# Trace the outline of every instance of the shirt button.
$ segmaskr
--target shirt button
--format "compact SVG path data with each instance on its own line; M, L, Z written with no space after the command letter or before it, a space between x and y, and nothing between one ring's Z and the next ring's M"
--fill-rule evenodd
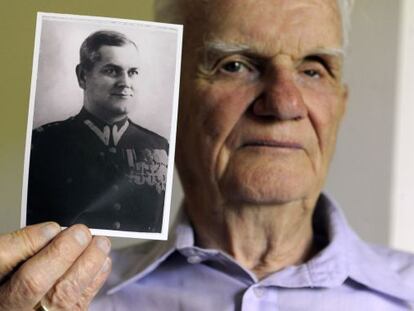
M66 183L69 184L71 184L73 181L74 180L70 177L66 179Z
M119 192L119 186L117 185L113 185L112 187L113 191L117 192L118 190Z
M256 297L259 298L263 297L265 293L265 290L264 289L259 287L255 287L254 289L253 287L253 291Z
M116 229L120 229L121 225L120 222L116 221L118 222L114 222L113 224L113 228Z
M113 208L117 211L119 211L121 208L121 204L119 203L115 203L113 206Z
M200 256L194 255L193 256L189 256L187 259L187 262L191 264L197 264L201 262L202 260Z

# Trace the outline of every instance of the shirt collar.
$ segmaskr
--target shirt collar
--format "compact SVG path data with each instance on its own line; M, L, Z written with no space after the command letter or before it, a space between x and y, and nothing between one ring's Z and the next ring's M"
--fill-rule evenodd
M262 285L278 286L290 288L317 287L329 288L339 286L350 280L370 289L395 298L410 302L414 301L414 288L405 283L403 279L396 270L391 267L390 256L384 256L385 248L382 254L378 253L375 249L359 239L349 226L337 203L326 194L322 194L318 202L314 218L315 232L325 235L328 245L307 262L301 265L289 267L275 273L260 281ZM165 261L174 251L178 251L190 261L192 257L197 257L202 261L218 254L220 251L203 249L194 245L194 232L185 213L181 210L170 235L169 242L149 242L147 246L139 245L118 251L113 254L114 269L116 269L108 282L109 294L114 293L149 274ZM406 256L407 260L412 262L412 257ZM229 260L234 262L231 257L227 256ZM389 250L389 254L397 254Z

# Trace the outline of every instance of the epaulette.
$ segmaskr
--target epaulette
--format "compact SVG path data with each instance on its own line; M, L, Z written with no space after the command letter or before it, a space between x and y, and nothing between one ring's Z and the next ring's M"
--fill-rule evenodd
M75 116L73 116L63 121L57 121L48 123L38 127L33 130L37 133L41 133L50 128L52 128L61 125L63 122L72 121L75 119Z
M135 123L130 119L128 117L128 120L130 124L131 125L137 129L151 136L156 137L157 137L163 141L165 141L168 145L168 143L167 139L162 136L161 135L150 130L139 125Z

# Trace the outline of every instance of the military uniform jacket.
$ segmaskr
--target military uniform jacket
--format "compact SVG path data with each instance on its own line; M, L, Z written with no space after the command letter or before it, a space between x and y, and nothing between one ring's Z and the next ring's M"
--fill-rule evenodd
M149 232L160 232L161 230L166 182L168 143L164 138L125 119L112 126L107 125L83 109L79 114L66 120L45 125L34 130L32 136L32 146L30 162L27 209L27 223L31 224L50 220L56 221L64 227L76 223L82 223L92 228L101 229Z

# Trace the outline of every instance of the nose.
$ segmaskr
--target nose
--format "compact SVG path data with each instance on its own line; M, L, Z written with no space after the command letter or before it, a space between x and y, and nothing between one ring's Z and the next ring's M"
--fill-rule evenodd
M117 81L117 85L121 87L131 87L132 85L132 79L127 71L122 71L119 75Z
M280 71L267 74L264 78L264 88L261 95L256 100L253 105L253 112L256 116L263 117L273 117L280 121L293 120L299 120L304 118L307 113L307 109L303 99L301 91L296 84L292 73Z

